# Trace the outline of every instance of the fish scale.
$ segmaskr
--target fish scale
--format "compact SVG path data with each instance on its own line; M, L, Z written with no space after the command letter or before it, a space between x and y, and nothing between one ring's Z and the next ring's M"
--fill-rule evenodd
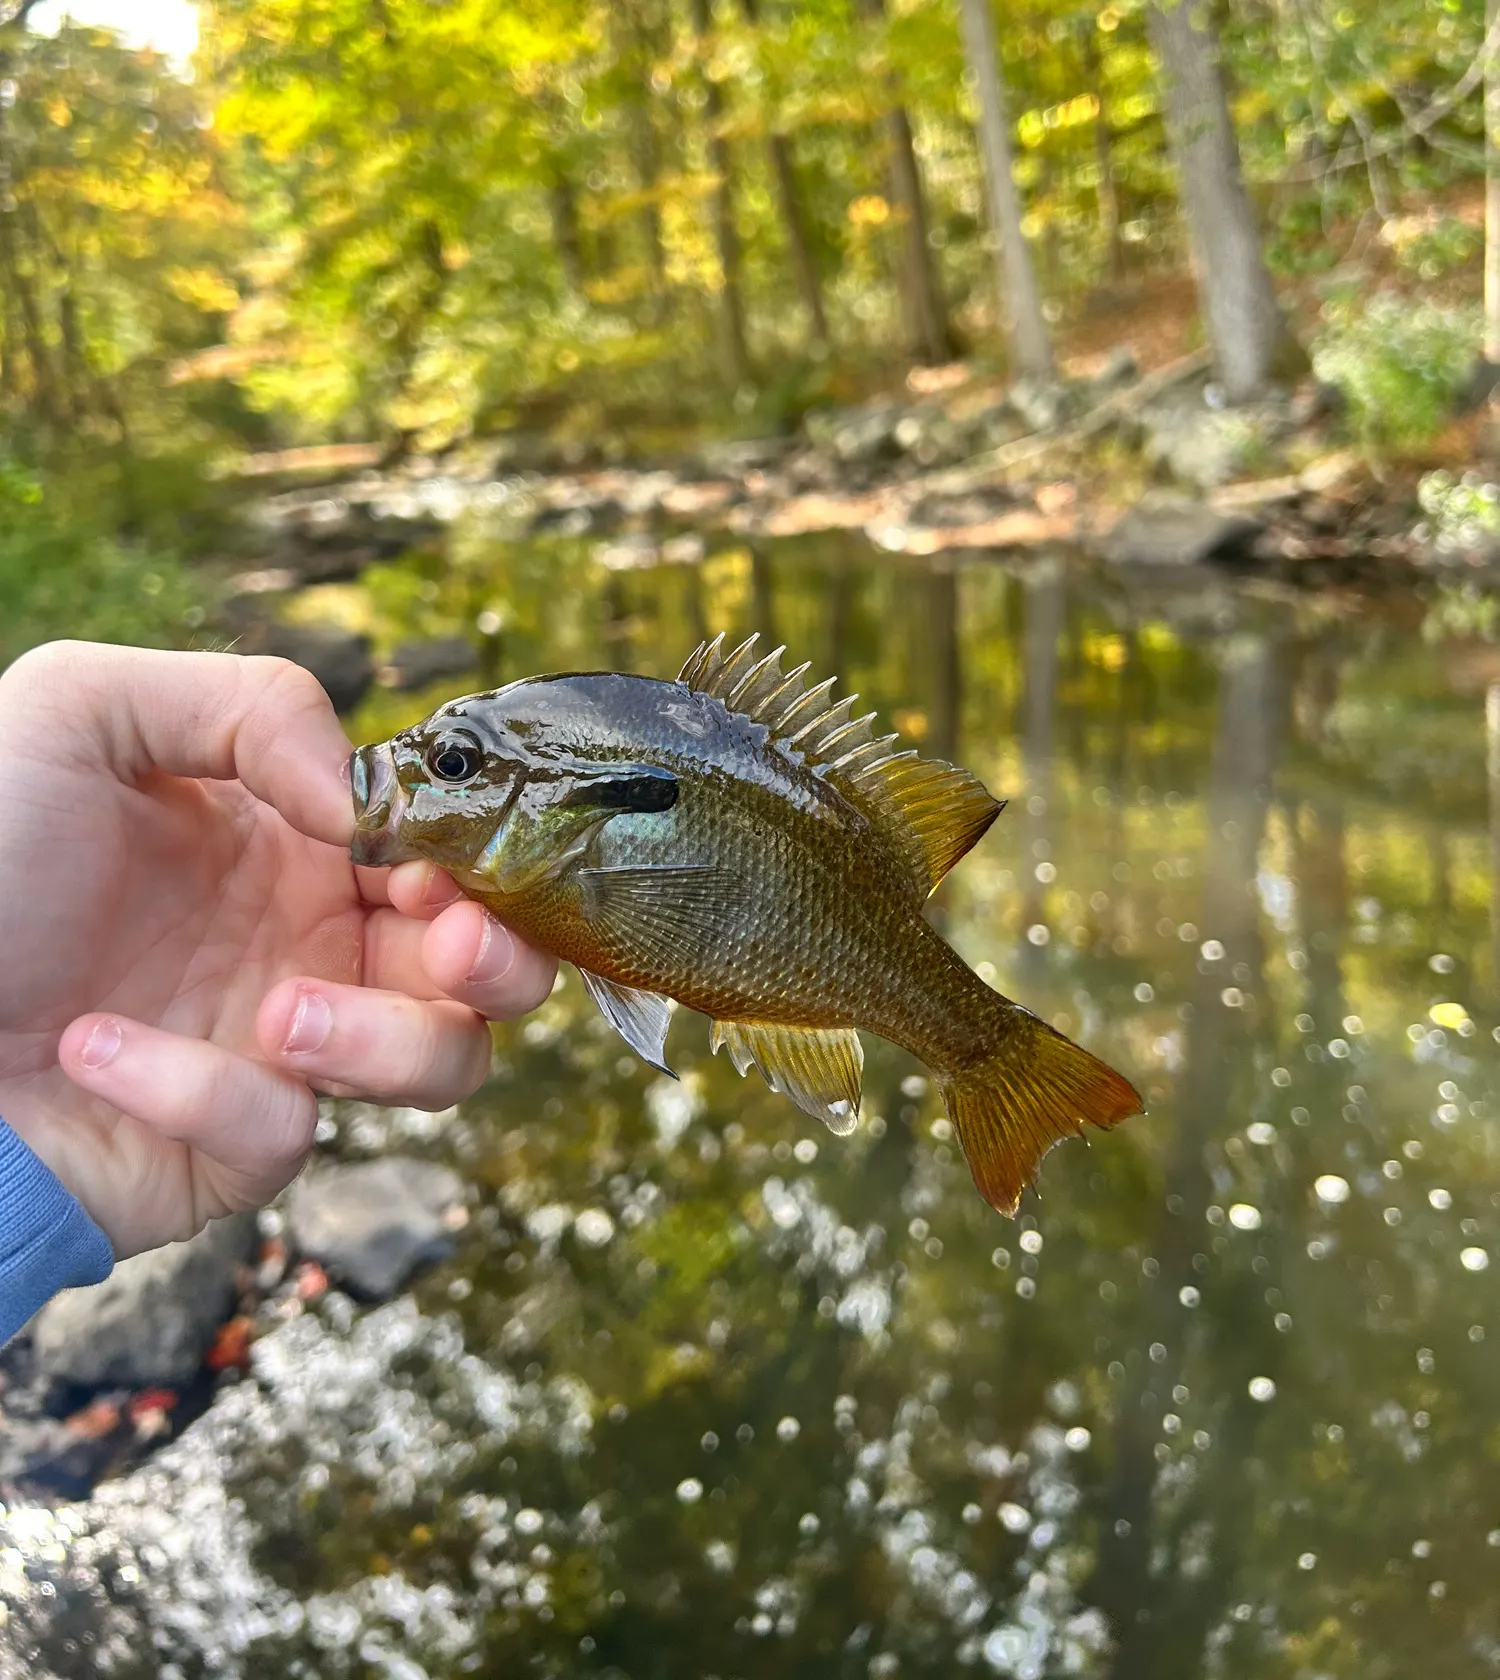
M995 1208L1012 1213L1046 1149L1090 1123L1107 1129L1142 1107L1129 1081L982 981L926 921L922 905L947 872L984 834L1003 808L968 771L916 754L854 714L855 696L833 701L832 685L781 668L782 648L764 655L755 636L727 651L722 636L698 648L674 683L606 671L533 678L448 703L419 726L355 754L356 862L377 865L427 857L525 938L575 964L609 1020L651 1064L662 1068L670 999L712 1018L712 1043L842 1135L856 1124L864 1029L905 1047L932 1068L980 1192Z

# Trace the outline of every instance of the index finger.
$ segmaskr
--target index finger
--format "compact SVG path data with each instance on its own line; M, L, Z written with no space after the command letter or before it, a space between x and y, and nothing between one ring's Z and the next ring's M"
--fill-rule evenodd
M61 641L32 651L5 673L25 704L29 688L44 696L50 717L59 718L59 698L68 699L62 716L82 725L86 742L97 744L111 769L124 781L137 781L153 769L175 776L238 781L305 835L346 847L353 836L353 810L344 771L352 748L320 683L308 672L284 659L227 654L169 652Z

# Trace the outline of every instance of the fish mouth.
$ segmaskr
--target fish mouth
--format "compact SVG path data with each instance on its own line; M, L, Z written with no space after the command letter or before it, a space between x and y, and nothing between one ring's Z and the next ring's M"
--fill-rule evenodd
M407 792L400 784L391 747L386 745L361 747L352 755L349 768L356 823L351 855L355 864L373 867L386 867L416 859L419 855L399 834L409 803Z

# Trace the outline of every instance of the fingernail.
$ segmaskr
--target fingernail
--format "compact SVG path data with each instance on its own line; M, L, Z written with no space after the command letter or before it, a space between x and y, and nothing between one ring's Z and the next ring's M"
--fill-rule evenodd
M101 1069L114 1060L122 1044L122 1033L119 1024L111 1018L105 1018L96 1023L92 1029L79 1054L80 1063L87 1069Z
M444 906L460 897L460 892L456 884L448 874L435 867L431 867L423 891L423 903L429 907Z
M299 991L298 1000L283 1047L284 1054L292 1055L313 1053L322 1048L331 1033L333 1022L331 1008L323 995L311 990Z
M473 965L467 978L470 985L483 986L497 982L512 968L515 957L515 945L508 932L503 926L487 916L485 920L483 937Z

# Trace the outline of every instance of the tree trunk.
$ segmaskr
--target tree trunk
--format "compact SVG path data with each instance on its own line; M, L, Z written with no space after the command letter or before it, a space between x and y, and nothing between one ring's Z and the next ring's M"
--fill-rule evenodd
M1286 327L1266 269L1253 209L1242 175L1240 159L1218 65L1218 41L1197 0L1155 0L1148 13L1151 41L1160 61L1168 138L1178 176L1199 295L1220 376L1231 401L1251 399L1276 377L1290 377L1304 370L1307 362Z
M821 282L808 238L805 216L795 170L791 140L786 134L772 133L767 142L790 260L799 295L808 318L810 338L815 346L826 351L831 341Z
M1083 27L1083 56L1088 84L1095 98L1098 108L1093 127L1094 147L1097 173L1096 204L1100 233L1104 242L1107 281L1117 282L1123 277L1125 252L1121 232L1121 215L1119 193L1114 164L1111 133L1106 113L1104 72L1094 34L1094 19L1086 18Z
M932 683L928 731L925 744L931 755L958 763L962 756L960 736L963 692L962 648L959 628L958 575L956 566L935 563L928 581L930 629L929 659Z
M1493 993L1500 997L1500 683L1488 688L1485 702L1491 889L1490 912L1491 953L1491 984Z
M585 280L580 237L576 196L570 182L559 176L550 185L549 194L554 240L566 284L576 297L583 298L585 294Z
M1483 356L1491 365L1500 365L1500 54L1491 53L1486 63L1484 81L1485 145L1485 235ZM1492 38L1500 21L1500 0L1486 0L1486 39Z
M891 199L899 215L901 293L911 354L931 364L946 361L953 353L953 340L929 238L927 211L910 121L905 107L897 105L883 119L887 142Z
M1188 1362L1180 1291L1201 1282L1193 1263L1200 1240L1191 1220L1171 1211L1174 1205L1198 1213L1215 1195L1208 1168L1210 1151L1256 1081L1256 1045L1248 1011L1226 1008L1220 993L1241 963L1251 996L1264 993L1264 953L1254 884L1282 715L1281 676L1273 647L1258 637L1226 650L1219 687L1205 831L1210 837L1198 866L1203 882L1199 927L1225 947L1222 959L1201 963L1192 985L1192 1013L1184 1031L1184 1067L1175 1078L1174 1132L1163 1162L1165 1197L1158 1201L1157 1227L1145 1240L1159 1268L1142 1290L1133 1316L1122 1310L1119 1333L1123 1346L1162 1344L1163 1360L1131 1359L1116 1407L1095 1564L1080 1596L1105 1611L1115 1644L1109 1680L1181 1680L1202 1675L1204 1637L1224 1615L1226 1595L1235 1581L1245 1525L1226 1520L1226 1513L1245 1503L1254 1438L1268 1411L1247 1394L1251 1373L1278 1374L1287 1339L1273 1331L1264 1313L1235 1322L1233 1347L1214 1346L1215 1366L1236 1372L1212 1447L1214 1475L1199 1477L1182 1518L1162 1516L1156 1454L1172 1389ZM1216 1569L1191 1573L1182 1566L1194 1533L1213 1532ZM1222 1334L1214 1319L1201 1327L1205 1335ZM1268 1229L1263 1247L1275 1255L1273 1231ZM1153 1556L1166 1556L1168 1568L1153 1568Z
M741 277L741 249L734 214L732 161L730 148L723 134L724 104L720 85L708 76L705 62L708 38L712 27L710 0L692 0L692 15L700 59L709 136L709 156L716 179L712 197L713 221L721 271L720 327L725 370L734 385L744 384L751 374L744 314Z
M826 350L831 343L821 283L808 239L806 221L796 174L792 142L785 132L772 132L768 137L768 153L795 283L808 318L811 340L819 349ZM748 24L756 28L760 21L759 0L741 0L741 8Z
M665 252L660 211L657 198L660 169L660 147L651 107L653 96L648 70L655 47L646 25L633 7L611 7L609 15L615 46L615 55L632 85L624 100L628 150L641 197L638 219L650 287L650 314L654 321L664 313L668 290Z
M988 193L992 237L995 243L993 271L998 320L1007 331L1014 370L1049 383L1056 380L1056 370L1029 247L1022 229L1022 208L1015 180L1011 134L990 0L959 0L966 54L975 80L979 104L979 147Z
M886 140L889 197L899 219L898 289L910 355L931 364L947 360L953 353L953 340L930 241L925 197L909 118L905 106L895 101L882 120ZM872 24L885 22L885 0L859 0L860 11Z
M1048 933L1039 934L1040 944L1031 940L1030 929L1045 926L1046 887L1036 876L1036 865L1049 856L1053 816L1049 808L1055 779L1056 721L1060 645L1066 622L1066 578L1060 561L1050 558L1038 563L1025 577L1024 676L1024 720L1020 731L1026 790L1024 870L1022 922L1028 936L1018 949L1017 967L1030 985L1039 985L1048 965L1045 949Z

